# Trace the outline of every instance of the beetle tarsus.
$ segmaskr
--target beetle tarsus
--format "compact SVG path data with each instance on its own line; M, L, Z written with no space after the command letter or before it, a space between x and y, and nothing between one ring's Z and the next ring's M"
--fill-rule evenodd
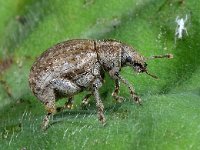
M137 104L142 105L142 101L141 101L140 97L136 96L135 95L134 100Z
M43 120L42 125L41 127L44 132L48 127L50 118L50 115L47 114L47 116L46 114Z
M48 127L50 118L56 111L55 105L55 101L52 101L45 103L45 108L47 111L48 112L47 115L46 114L43 120L42 126L42 130L46 130Z

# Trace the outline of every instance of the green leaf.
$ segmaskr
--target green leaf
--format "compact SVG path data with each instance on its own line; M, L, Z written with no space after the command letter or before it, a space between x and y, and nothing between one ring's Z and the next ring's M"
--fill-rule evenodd
M170 149L200 149L199 139L200 137L199 115L200 97L200 58L200 49L199 42L200 34L199 30L200 22L199 5L197 1L172 0L117 0L75 0L34 1L16 0L15 2L8 0L0 2L0 15L1 19L0 26L0 96L0 145L1 149L113 149ZM123 77L133 84L138 95L140 95L143 101L143 105L139 106L132 102L128 89L122 84L120 90L120 96L127 98L124 103L117 103L112 99L111 94L114 87L113 81L107 75L105 83L101 89L101 96L103 100L107 122L105 128L97 120L95 103L92 96L90 104L85 111L81 109L80 103L86 92L81 93L76 96L73 110L66 110L55 115L50 127L46 132L41 131L40 126L43 118L46 112L43 106L31 92L28 85L28 77L30 68L34 60L44 51L48 48L59 42L75 38L106 39L117 39L134 47L138 52L146 57L169 53L173 54L174 58L169 60L163 59L148 61L148 68L151 73L158 76L160 80L156 80L145 74L136 75L132 69L128 67L122 69L121 73ZM177 39L175 44L176 17L185 18L187 13L188 19L185 25L189 35L184 34L182 39ZM65 98L57 102L58 107L65 103Z

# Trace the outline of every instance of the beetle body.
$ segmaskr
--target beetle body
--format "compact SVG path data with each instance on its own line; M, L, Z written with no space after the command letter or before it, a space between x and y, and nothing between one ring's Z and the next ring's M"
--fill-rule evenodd
M140 99L135 94L133 87L124 79L119 75L120 68L128 65L133 67L136 72L146 72L146 65L144 57L140 55L131 47L118 41L112 40L107 40L99 41L95 40L79 39L76 40L71 40L60 43L47 50L36 60L31 69L29 77L29 84L31 89L34 94L46 107L48 113L45 117L43 123L43 128L47 127L49 122L49 118L51 114L56 112L55 101L60 98L64 97L68 98L67 105L71 104L74 95L84 90L88 90L92 93L86 96L83 101L87 101L88 98L93 94L95 98L98 111L98 115L99 119L102 123L105 123L105 118L103 112L104 107L99 95L98 89L102 84L103 76L104 72L108 72L115 81L115 89L112 95L118 101L121 97L118 96L119 90L119 83L120 81L127 85L134 100L139 103Z

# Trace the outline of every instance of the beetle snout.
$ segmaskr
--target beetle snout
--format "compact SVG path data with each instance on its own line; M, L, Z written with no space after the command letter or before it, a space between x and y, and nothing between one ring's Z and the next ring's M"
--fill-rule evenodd
M147 70L147 64L145 62L144 65L142 69L142 72L146 72Z
M139 71L136 72L142 73L147 71L146 68L140 68L136 69Z
M134 63L133 67L135 71L139 73L146 72L147 70L147 64L145 62L144 65L138 63Z

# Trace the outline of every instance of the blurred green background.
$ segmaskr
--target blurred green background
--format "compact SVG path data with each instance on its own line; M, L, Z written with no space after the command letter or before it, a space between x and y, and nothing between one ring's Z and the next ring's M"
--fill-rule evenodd
M195 150L200 149L200 116L200 45L199 41L200 37L200 0L100 0L56 0L52 1L44 0L0 0L0 58L0 149L95 149L132 149L136 150L147 149L159 149L168 150L177 149L184 150L193 149ZM104 128L97 120L94 98L91 98L89 106L85 110L80 107L81 100L86 92L81 93L75 97L75 106L73 110L67 110L57 114L51 122L51 127L45 132L40 131L40 125L45 114L44 106L33 96L28 86L28 76L30 68L34 60L46 49L59 42L75 38L104 39L116 39L133 46L145 57L168 53L174 54L174 59L168 60L152 60L147 63L150 71L158 76L160 80L156 80L144 74L136 75L130 67L122 69L121 73L129 82L133 84L137 92L141 97L144 105L140 106L133 104L127 88L122 85L120 89L120 95L126 98L126 102L118 104L111 98L111 93L114 88L113 82L107 75L105 84L101 89L101 96L105 107L107 124ZM185 18L187 13L188 19L185 25L188 31L188 37L184 34L183 39L177 39L175 45L175 30L177 25L175 21L176 17ZM64 99L57 103L58 106L64 104Z

